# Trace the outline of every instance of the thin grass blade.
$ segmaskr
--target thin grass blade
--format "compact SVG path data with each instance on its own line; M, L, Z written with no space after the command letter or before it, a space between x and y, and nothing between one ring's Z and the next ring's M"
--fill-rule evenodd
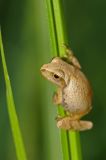
M21 132L18 119L15 107L13 95L10 81L7 68L6 63L4 52L2 39L1 30L0 33L0 45L1 55L3 68L5 81L6 86L6 90L7 106L9 116L10 124L12 132L12 136L13 136L14 143L16 150L16 155L18 160L27 160L27 158L25 150L23 141Z

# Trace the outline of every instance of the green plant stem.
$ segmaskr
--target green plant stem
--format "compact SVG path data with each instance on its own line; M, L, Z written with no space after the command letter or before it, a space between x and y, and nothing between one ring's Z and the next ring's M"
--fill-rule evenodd
M52 51L53 53L57 53L57 55L63 57L65 53L65 49L61 46L64 44L68 44L68 39L65 26L64 16L63 14L64 12L62 6L63 8L62 0L46 0L48 16L49 20L50 35L51 39ZM78 132L74 131L65 131L61 130L61 140L63 155L63 159L66 160L71 160L69 159L76 160L82 160L81 147L80 140L80 136ZM59 115L64 116L65 114L63 110L59 108L58 111Z
M24 146L22 137L20 128L18 119L17 114L15 108L15 106L13 96L11 85L9 78L8 72L7 68L6 63L4 52L2 39L1 30L0 32L0 45L1 55L3 67L4 73L5 82L6 86L6 93L7 103L8 111L10 122L12 133L13 137L16 150L17 159L20 160L27 160L26 154Z
M80 140L80 136L79 132L71 131L69 132L69 136L71 151L71 159L74 160L82 160L81 146Z
M46 4L48 15L49 24L50 36L52 52L54 56L59 56L59 51L58 42L56 29L54 13L53 4L52 0L46 0ZM61 139L62 149L64 160L68 160L70 159L69 150L68 144L69 146L68 139L68 133L64 131L61 130ZM61 110L63 109L59 107L58 110L59 115L60 115L64 116L65 114L63 110Z

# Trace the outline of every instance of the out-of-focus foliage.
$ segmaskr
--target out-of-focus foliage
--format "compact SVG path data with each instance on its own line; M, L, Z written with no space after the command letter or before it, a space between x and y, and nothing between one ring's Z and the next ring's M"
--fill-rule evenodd
M10 0L12 1L4 0L0 0L0 25L1 23L5 53L8 69L12 85L16 107L20 122L20 124L29 160L61 160L61 149L59 133L55 123L56 107L52 103L52 96L54 87L40 75L40 66L45 63L51 60L52 56L50 49L50 44L48 24L45 1L33 0ZM94 123L94 128L90 131L81 133L81 137L84 159L89 160L96 160L105 159L105 151L106 145L105 141L106 137L106 128L105 124L106 104L105 91L106 87L105 83L106 79L105 69L106 71L106 65L105 61L106 57L105 51L106 23L105 17L106 13L106 0L97 1L99 0L88 1L64 0L65 17L66 21L70 44L69 44L82 64L82 68L90 80L92 85L94 94L93 109L91 113L83 119L91 119ZM0 159L5 160L15 160L16 158L14 145L9 122L5 97L5 88L3 75L3 71L0 58L0 130Z

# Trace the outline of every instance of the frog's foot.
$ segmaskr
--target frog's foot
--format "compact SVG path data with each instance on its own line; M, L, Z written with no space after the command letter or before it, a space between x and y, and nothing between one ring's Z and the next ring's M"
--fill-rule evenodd
M71 117L66 117L59 119L57 122L57 127L65 130L69 130L82 131L91 129L93 127L93 123L89 121L77 120L73 120L69 118Z
M54 93L53 98L53 103L57 105L61 104L62 102L62 94L61 89L58 89L57 92Z
M63 46L65 49L67 57L67 61L68 61L74 65L76 67L80 69L81 69L81 66L78 60L74 55L71 49L65 44L63 44Z

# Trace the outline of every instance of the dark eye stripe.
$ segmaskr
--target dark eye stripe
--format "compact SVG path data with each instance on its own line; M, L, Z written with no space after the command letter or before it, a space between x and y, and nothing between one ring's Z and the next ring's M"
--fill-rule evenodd
M56 74L54 74L54 78L58 79L60 77Z

